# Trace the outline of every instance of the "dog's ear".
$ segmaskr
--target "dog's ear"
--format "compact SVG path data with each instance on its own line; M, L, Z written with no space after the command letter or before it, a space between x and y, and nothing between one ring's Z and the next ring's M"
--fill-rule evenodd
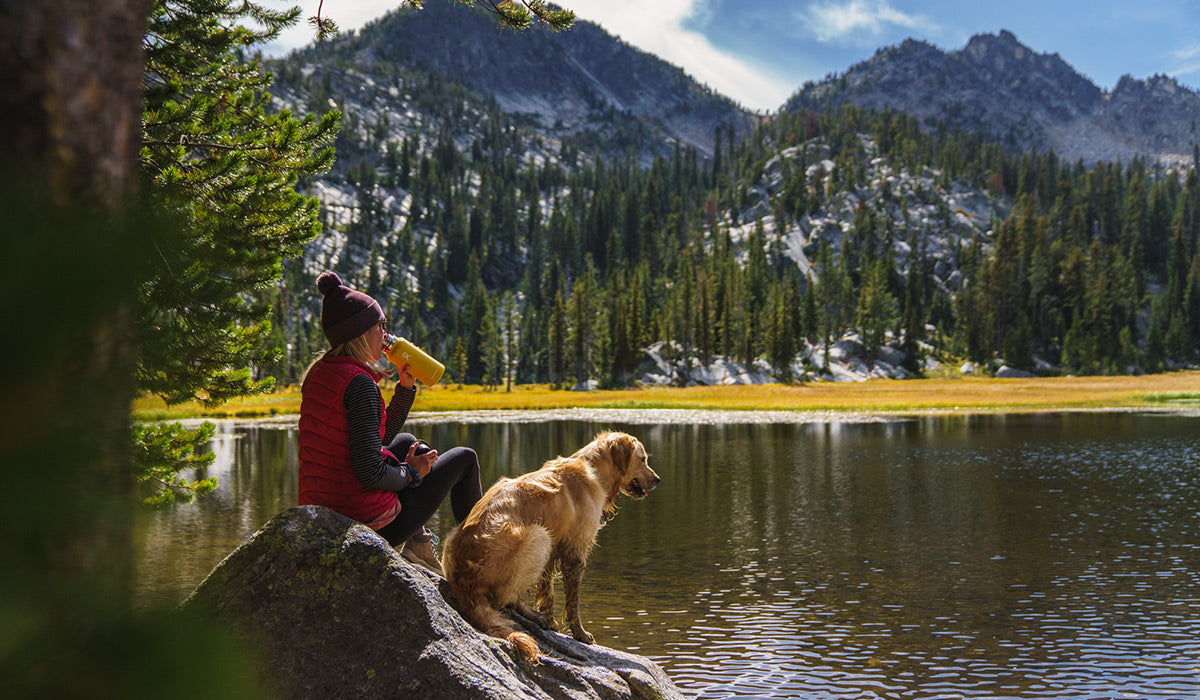
M611 436L612 445L611 452L612 458L614 463L622 473L626 472L629 468L630 464L634 457L636 446L635 440L632 436L622 433L616 433Z

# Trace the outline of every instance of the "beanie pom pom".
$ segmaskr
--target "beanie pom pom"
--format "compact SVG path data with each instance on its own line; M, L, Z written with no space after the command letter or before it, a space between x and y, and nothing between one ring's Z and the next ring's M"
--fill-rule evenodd
M323 296L327 296L343 284L340 278L336 273L330 271L325 271L317 278L317 287Z

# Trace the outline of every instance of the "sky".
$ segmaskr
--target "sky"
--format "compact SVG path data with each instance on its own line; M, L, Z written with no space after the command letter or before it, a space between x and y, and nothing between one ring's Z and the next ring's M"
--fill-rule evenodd
M818 81L871 57L878 48L896 45L909 38L925 41L945 51L959 51L973 35L1010 30L1021 43L1038 53L1055 53L1103 90L1111 90L1125 74L1141 79L1162 73L1195 90L1200 84L1200 0L855 0L558 0L558 4L628 43L680 67L692 77L749 108L765 112L775 111L807 81ZM343 31L357 28L399 6L399 0L324 0L321 13L335 21ZM267 55L278 56L312 42L312 30L304 20L264 50ZM261 0L270 7L301 6L305 18L315 14L320 0Z

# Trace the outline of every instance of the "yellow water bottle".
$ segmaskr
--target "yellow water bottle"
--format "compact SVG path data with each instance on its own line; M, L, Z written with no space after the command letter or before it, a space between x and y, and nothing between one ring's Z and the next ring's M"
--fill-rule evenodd
M444 365L404 338L385 333L384 343L385 347L385 353L389 361L399 369L408 364L410 374L427 386L433 386L439 381L444 372Z

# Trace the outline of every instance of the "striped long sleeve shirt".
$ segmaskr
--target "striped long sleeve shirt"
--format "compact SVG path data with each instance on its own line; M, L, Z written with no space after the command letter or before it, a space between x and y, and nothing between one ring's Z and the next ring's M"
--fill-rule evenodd
M403 427L415 399L416 390L398 385L387 409L387 419L382 440L379 432L383 403L378 386L366 375L358 375L349 382L344 393L343 402L347 412L351 459L356 479L363 486L382 490L399 491L409 487L410 478L407 466L388 463L381 451L384 444L390 443ZM397 455L400 460L406 455Z

